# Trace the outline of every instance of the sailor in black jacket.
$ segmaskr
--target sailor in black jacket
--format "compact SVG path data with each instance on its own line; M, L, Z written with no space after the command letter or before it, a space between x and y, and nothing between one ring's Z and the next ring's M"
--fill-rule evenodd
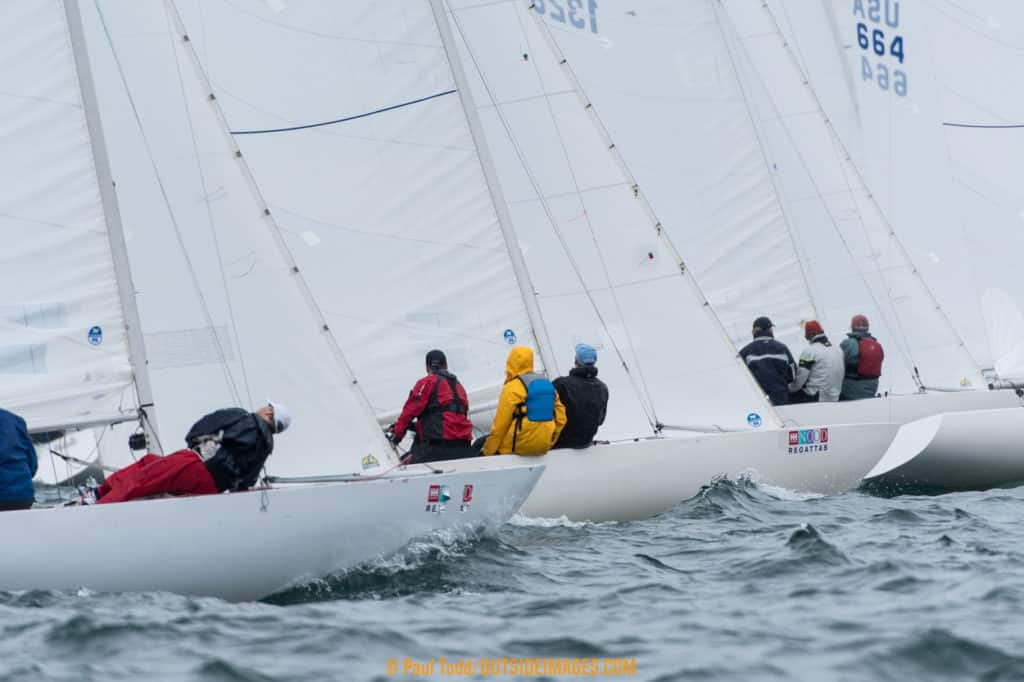
M740 350L740 355L754 377L773 405L782 405L788 403L788 386L795 378L795 362L787 346L773 338L771 319L762 316L755 320L752 328L753 341Z
M280 404L269 403L267 408L260 408L270 415L270 420L259 410L253 414L241 408L225 408L206 415L192 426L185 438L188 447L200 454L219 491L238 491L245 490L255 485L264 463L273 450L273 434L285 430L290 422L290 417Z
M597 377L598 371L595 365L597 357L595 348L581 343L575 347L575 366L567 376L557 378L552 382L566 411L567 422L554 446L556 448L584 448L591 445L598 429L605 419L609 394L607 386Z

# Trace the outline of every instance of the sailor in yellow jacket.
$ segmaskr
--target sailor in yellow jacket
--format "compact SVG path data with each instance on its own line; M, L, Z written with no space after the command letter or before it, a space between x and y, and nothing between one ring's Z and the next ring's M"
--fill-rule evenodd
M565 409L552 386L554 409L550 419L533 421L527 417L527 406L528 386L535 380L539 380L538 389L531 389L539 403L547 396L546 388L551 385L542 377L533 373L534 365L533 350L527 347L515 347L510 351L506 363L506 376L491 430L482 447L482 455L507 454L542 455L548 452L556 441L566 422Z

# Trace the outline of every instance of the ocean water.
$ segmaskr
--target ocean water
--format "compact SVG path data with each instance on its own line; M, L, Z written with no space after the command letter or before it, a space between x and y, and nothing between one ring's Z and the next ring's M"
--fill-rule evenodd
M435 671L432 677L388 673L387 661L424 663L440 657L473 662L538 658L623 659L635 663L634 674L586 679L686 680L1024 680L1024 489L884 499L857 492L818 498L723 479L659 518L634 523L592 524L517 519L492 538L448 544L433 540L418 543L400 556L259 602L238 604L162 593L124 594L0 592L0 680L355 680L472 679ZM577 679L571 676L519 677L509 674L485 679Z

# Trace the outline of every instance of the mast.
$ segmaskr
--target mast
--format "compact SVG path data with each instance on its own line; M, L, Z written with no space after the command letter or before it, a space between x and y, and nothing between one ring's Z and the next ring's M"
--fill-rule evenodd
M84 32L78 0L64 0L64 7L77 73L99 187L102 207L105 217L122 311L127 332L129 357L132 366L138 401L140 421L151 443L158 444L156 417L140 319L136 303L122 221L106 148Z
M458 52L444 6L444 0L429 0L435 20L448 60L492 201L507 249L511 258L514 271L545 369L551 372L557 367L556 360L537 300L536 291L532 284L499 181L482 126Z

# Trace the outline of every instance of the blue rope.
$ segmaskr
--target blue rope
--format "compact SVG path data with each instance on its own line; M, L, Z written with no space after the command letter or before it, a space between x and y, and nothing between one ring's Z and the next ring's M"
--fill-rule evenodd
M974 124L958 123L944 122L943 125L949 127L970 128L993 129L1001 129L1024 128L1024 124Z
M282 128L250 130L230 131L232 135L244 135L263 134L287 132L322 127L346 122L367 117L412 105L455 93L458 90L452 89L431 95L364 113L328 121Z

